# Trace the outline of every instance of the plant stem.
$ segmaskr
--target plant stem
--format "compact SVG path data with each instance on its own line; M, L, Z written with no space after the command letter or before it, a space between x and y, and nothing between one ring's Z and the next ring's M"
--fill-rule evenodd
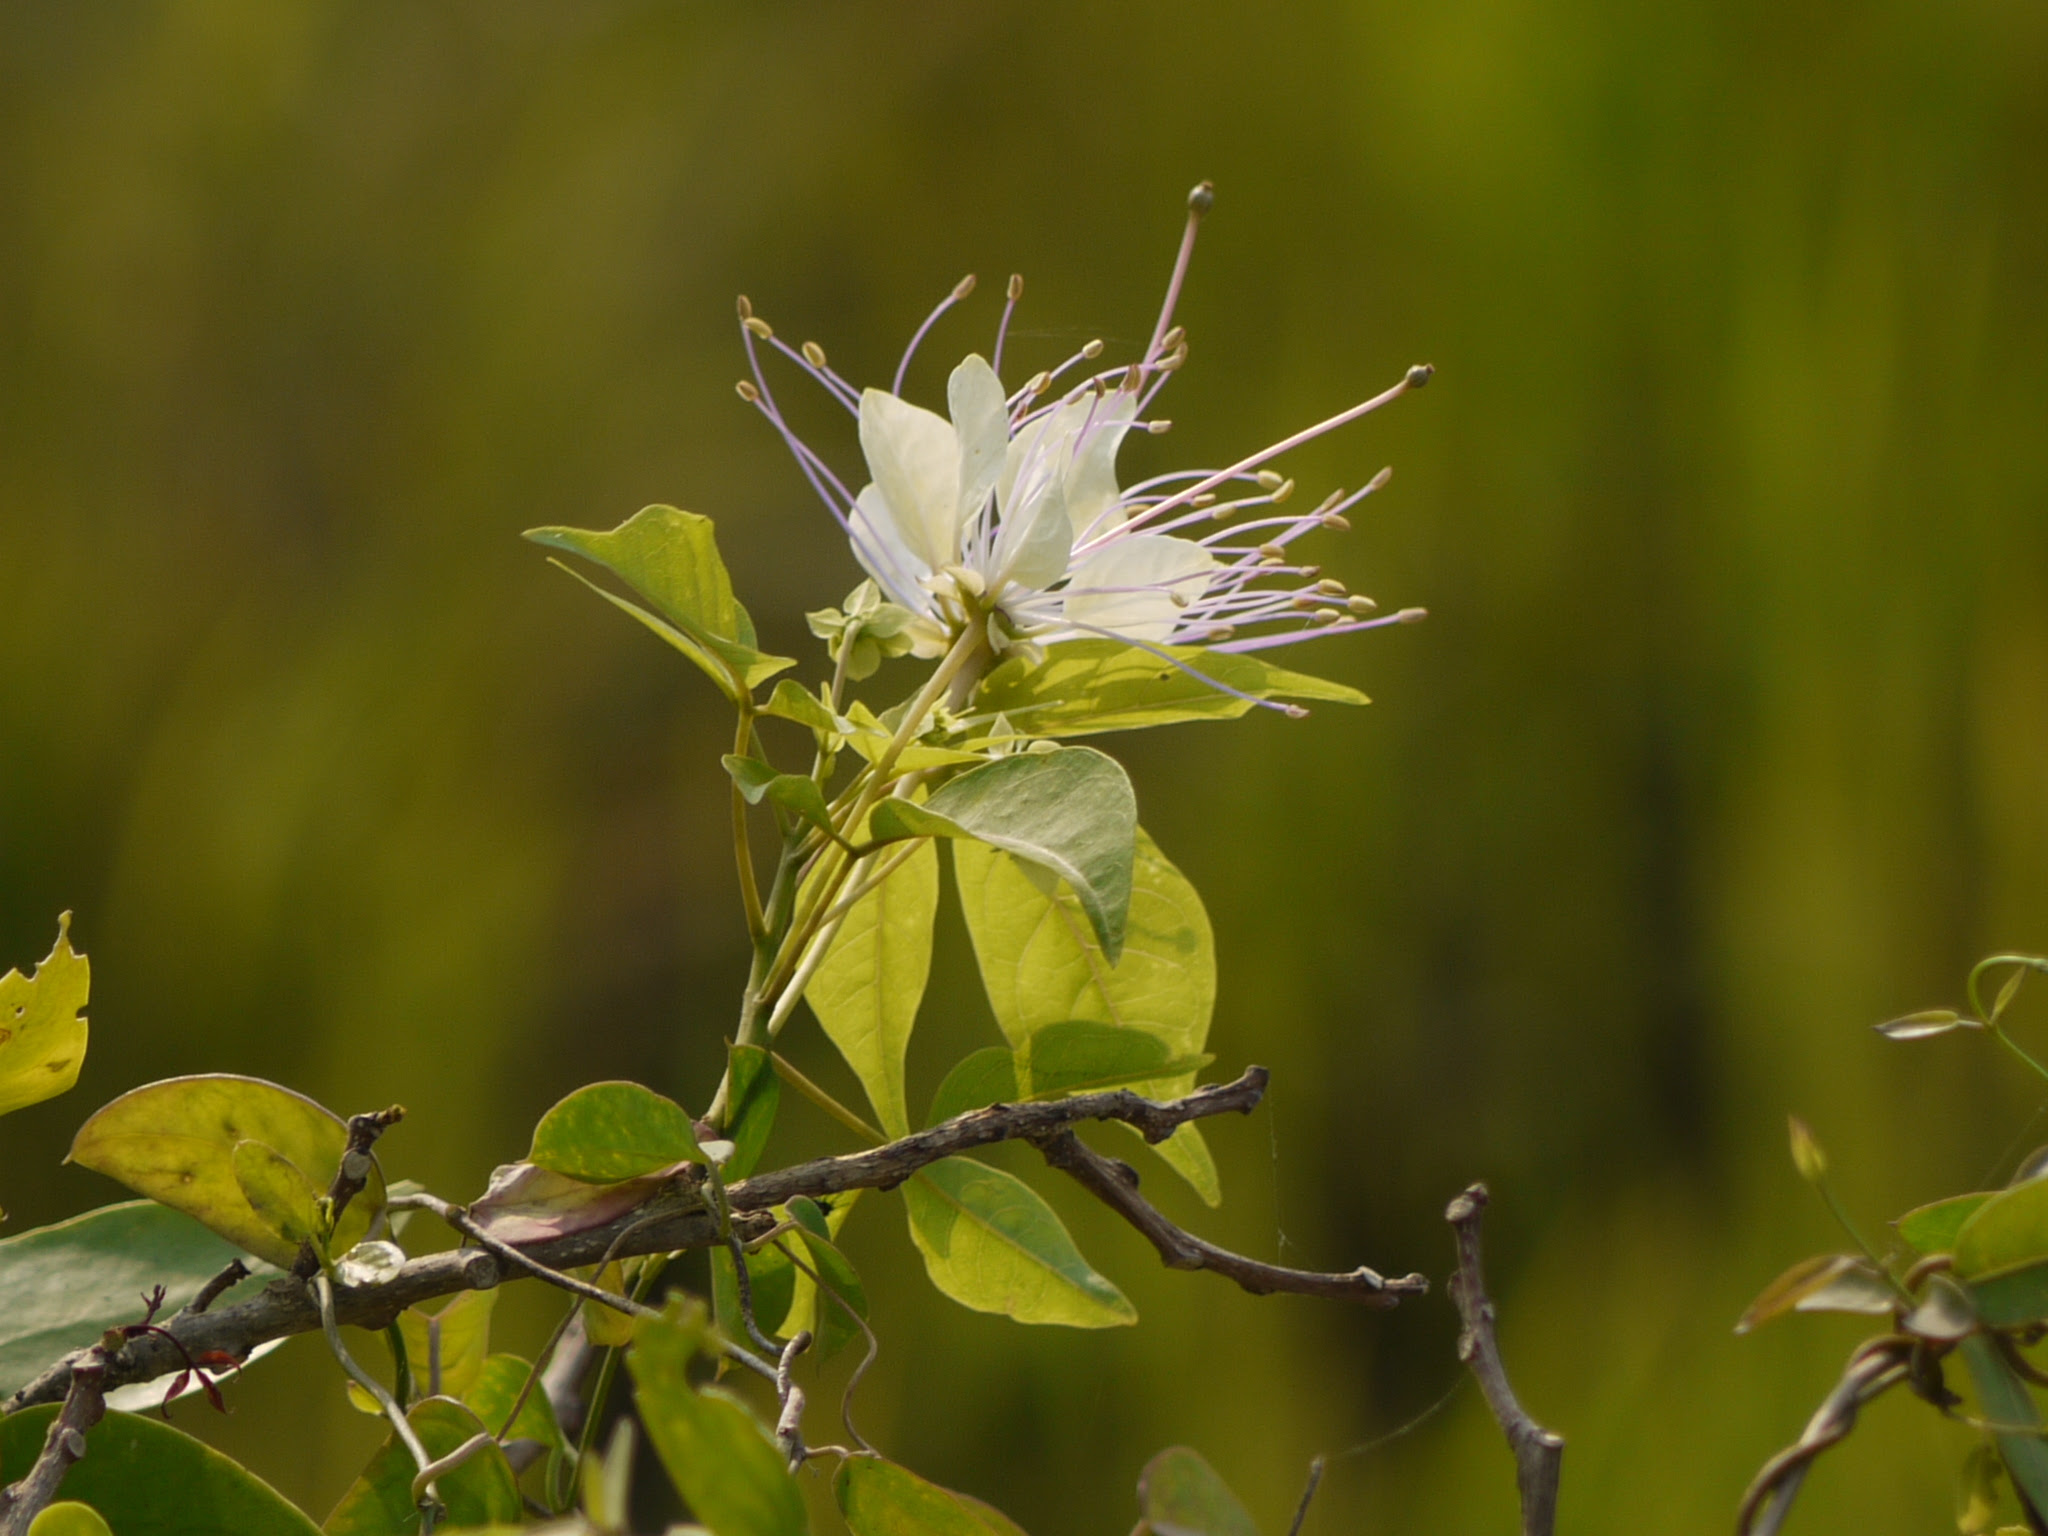
M735 853L743 903L750 936L758 941L764 933L762 908L752 854L747 814L748 807L736 781L730 789ZM745 758L752 741L754 714L750 701L743 701L739 707L733 755Z

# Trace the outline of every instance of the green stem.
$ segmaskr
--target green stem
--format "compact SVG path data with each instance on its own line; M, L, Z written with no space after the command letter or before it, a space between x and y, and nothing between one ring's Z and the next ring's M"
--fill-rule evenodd
M617 1346L606 1346L600 1361L599 1372L587 1406L585 1420L579 1440L577 1457L579 1467L592 1448L605 1403L616 1371L620 1350ZM665 1254L651 1257L643 1266L632 1292L632 1300L642 1303L665 1268L667 1260Z
M750 936L758 941L763 933L763 915L753 860L747 815L748 807L736 781L731 790L732 817L735 853L743 903ZM754 715L750 702L741 702L732 755L745 758L751 745Z

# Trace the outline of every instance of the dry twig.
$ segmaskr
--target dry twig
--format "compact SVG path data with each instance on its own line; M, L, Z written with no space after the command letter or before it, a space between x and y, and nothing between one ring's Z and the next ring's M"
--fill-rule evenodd
M1564 1438L1538 1424L1521 1407L1507 1376L1497 1341L1494 1306L1486 1291L1482 1263L1481 1222L1490 1195L1484 1183L1474 1183L1451 1202L1445 1214L1456 1238L1458 1265L1448 1287L1463 1323L1457 1350L1478 1383L1515 1456L1524 1536L1553 1536Z

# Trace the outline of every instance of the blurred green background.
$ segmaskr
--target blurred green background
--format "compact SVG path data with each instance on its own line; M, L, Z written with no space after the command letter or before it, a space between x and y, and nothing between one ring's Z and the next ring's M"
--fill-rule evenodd
M1887 1048L1868 1023L1958 996L1978 954L2048 946L2048 20L2038 0L1673 0L1044 4L223 0L108 6L21 0L0 25L0 964L45 954L63 907L94 963L93 1050L77 1093L0 1123L11 1231L114 1197L105 1180L55 1163L84 1113L137 1082L202 1069L280 1078L345 1111L405 1101L386 1166L466 1197L566 1089L629 1075L702 1103L744 969L717 761L727 723L699 677L516 538L542 522L607 527L654 500L708 512L769 644L817 660L798 614L840 599L858 572L771 433L736 400L735 293L857 380L885 383L909 330L965 270L984 286L912 373L916 393L990 334L1008 271L1029 277L1013 358L1049 362L1090 336L1143 344L1195 179L1220 187L1183 311L1195 350L1168 403L1175 433L1128 449L1126 468L1224 462L1434 362L1429 391L1292 458L1306 496L1395 465L1393 485L1323 549L1331 573L1430 622L1289 656L1370 690L1376 706L1126 739L1145 822L1205 893L1221 942L1217 1073L1273 1068L1267 1111L1214 1129L1227 1201L1213 1216L1156 1176L1166 1207L1223 1242L1308 1265L1447 1272L1446 1199L1483 1176L1506 1347L1527 1403L1568 1435L1563 1525L1573 1533L1722 1532L1755 1465L1797 1432L1858 1330L1807 1319L1738 1341L1731 1321L1784 1262L1839 1241L1786 1162L1784 1114L1808 1116L1866 1221L1984 1180L2048 1131L2031 1086L1970 1041ZM1201 1447L1277 1532L1314 1452L1344 1452L1402 1427L1458 1380L1444 1297L1372 1316L1164 1272L1140 1241L1043 1177L1092 1258L1131 1292L1144 1322L1107 1337L1025 1329L951 1308L928 1291L887 1196L850 1228L887 1347L861 1402L867 1435L927 1474L993 1499L1038 1533L1128 1530L1142 1460L1172 1441ZM1470 1388L1407 1436L1333 1462L1311 1533L1508 1530L1512 1465ZM303 1341L237 1387L232 1419L180 1414L322 1514L378 1437ZM1890 1401L1811 1480L1795 1529L1822 1534L1947 1530L1961 1431ZM954 920L913 1053L913 1099L991 1030ZM790 1157L844 1145L798 1110L779 1143ZM554 1313L527 1295L500 1313L529 1350ZM834 1071L808 1029L797 1059Z

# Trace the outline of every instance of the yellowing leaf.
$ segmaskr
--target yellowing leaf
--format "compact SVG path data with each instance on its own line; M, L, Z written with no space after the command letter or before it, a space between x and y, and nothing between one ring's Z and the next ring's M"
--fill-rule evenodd
M63 1501L46 1506L28 1527L27 1536L115 1536L110 1527L90 1505L74 1501Z
M848 911L804 995L815 1016L860 1080L885 1132L895 1138L909 1129L905 1095L905 1056L929 973L938 885L937 856L932 845L921 846ZM892 857L885 851L855 868L853 881L867 877L874 860Z
M464 1397L477 1382L489 1352L490 1325L498 1290L465 1291L432 1315L417 1308L407 1308L398 1318L411 1371L422 1395Z
M794 660L760 653L751 619L736 599L708 518L667 506L649 506L610 532L553 527L527 531L526 539L575 554L621 577L655 606L655 614L588 582L599 594L639 620L695 662L732 699L742 698L761 682L795 664Z
M1056 1214L1029 1186L1004 1171L965 1157L952 1157L925 1168L903 1186L912 1239L925 1258L928 1275L942 1293L973 1310L1005 1314L1015 1321L1095 1328L1135 1323L1138 1314L1121 1291L1087 1264Z
M1367 696L1346 686L1279 668L1254 656L1185 647L1165 647L1186 669L1151 651L1108 640L1084 640L1054 644L1035 667L1013 658L989 672L973 702L977 712L1005 715L1019 727L1043 736L1070 737L1201 719L1236 718L1254 707L1253 699L1283 698L1362 705ZM1224 694L1194 674L1203 674L1238 691Z
M59 1095L74 1085L87 1047L88 1025L82 1014L89 994L89 960L72 949L68 936L70 913L60 915L58 937L51 953L28 978L15 969L0 977L0 1115Z
M1196 890L1141 828L1137 833L1125 946L1112 967L1071 891L1049 884L1007 853L969 842L951 844L959 897L985 989L999 1026L1015 1050L1028 1058L1039 1032L1080 1020L1138 1031L1159 1040L1176 1061L1201 1057L1214 1007L1216 976L1213 934ZM1187 1124L1154 1150L1213 1206L1221 1197L1215 1168L1197 1127ZM1135 1092L1158 1098L1179 1096L1193 1087L1194 1071L1185 1070L1130 1084Z
M234 1179L257 1216L280 1240L295 1249L317 1231L317 1202L323 1192L298 1166L266 1144L252 1139L235 1143L230 1158Z
M310 1099L274 1084L240 1076L206 1075L171 1079L132 1090L89 1117L75 1139L67 1159L115 1178L137 1192L194 1217L236 1246L281 1267L290 1266L299 1246L284 1239L252 1206L235 1175L234 1148L242 1141L258 1141L295 1166L322 1191L330 1185L347 1142L345 1122ZM344 1252L362 1238L384 1200L382 1177L373 1169L369 1185L348 1207L331 1248Z

